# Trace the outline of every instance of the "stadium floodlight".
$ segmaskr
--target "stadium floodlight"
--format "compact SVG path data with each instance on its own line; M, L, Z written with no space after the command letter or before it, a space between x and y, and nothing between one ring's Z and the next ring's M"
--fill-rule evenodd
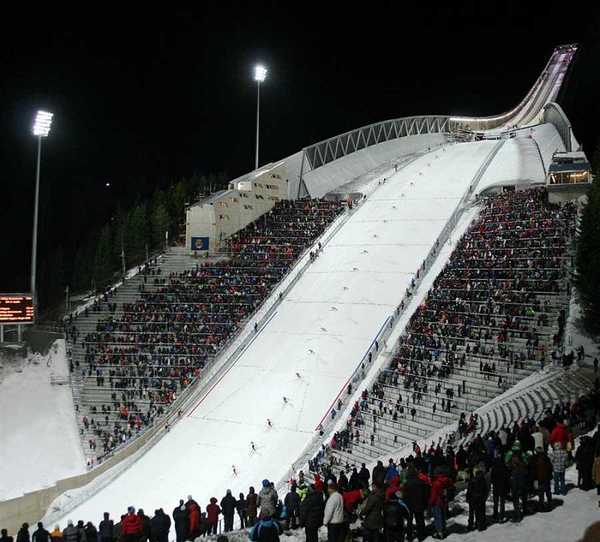
M53 114L45 111L41 110L37 112L33 128L33 134L38 137L47 137L49 134L52 122Z
M254 73L254 77L255 81L259 82L264 82L266 78L267 73L267 69L262 65L261 66L260 64L255 66Z
M33 227L32 252L30 286L34 309L34 320L37 316L36 272L37 254L37 238L38 228L39 194L42 138L48 137L52 123L53 113L41 110L39 110L36 115L32 134L38 138L37 147L36 180L35 191Z
M257 102L256 125L256 140L255 163L255 169L258 169L259 161L259 135L260 113L260 87L261 83L265 81L267 73L267 69L261 64L257 64L254 69L254 79L257 83Z

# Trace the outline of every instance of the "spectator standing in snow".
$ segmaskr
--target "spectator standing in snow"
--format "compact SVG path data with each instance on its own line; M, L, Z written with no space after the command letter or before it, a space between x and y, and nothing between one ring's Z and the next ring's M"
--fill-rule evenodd
M189 524L188 512L185 504L182 498L178 506L174 508L172 515L175 527L176 535L176 542L184 542L187 538L188 534Z
M255 523L257 518L258 504L258 496L255 492L255 488L251 486L247 495L246 500L247 526L252 527Z
M17 537L16 542L30 542L29 525L28 523L23 523L17 534Z
M218 520L221 510L217 502L218 502L216 498L212 497L209 503L206 508L207 520L208 528L207 535L217 534Z
M260 509L260 517L274 517L278 500L277 494L270 481L266 479L262 481L262 488L258 496L257 504Z
M38 522L37 526L37 530L33 533L32 538L32 542L50 542L50 534L43 526L42 522Z
M243 493L239 493L239 497L236 504L236 509L238 516L240 520L240 528L243 529L247 526L247 504Z
M337 490L337 486L335 482L328 482L328 498L325 505L323 523L327 527L328 537L328 542L342 542L344 533L344 511L342 495Z
M112 542L115 540L114 523L112 519L110 519L109 513L105 512L103 515L103 520L100 522L98 532L99 530L99 542Z
M168 515L166 515L162 509L156 509L153 517L150 522L151 542L168 542L168 538L171 524L171 521Z
M232 495L231 489L228 489L225 496L222 499L220 504L222 513L224 517L224 531L229 532L233 530L233 522L237 504L236 500Z
M295 483L292 483L290 490L286 496L284 500L284 505L286 506L291 529L296 529L298 525L298 521L300 509L300 498L297 492L297 488Z
M300 524L305 528L306 542L318 542L318 531L320 526L323 525L324 507L323 493L315 490L314 485L311 485L306 496L300 506Z

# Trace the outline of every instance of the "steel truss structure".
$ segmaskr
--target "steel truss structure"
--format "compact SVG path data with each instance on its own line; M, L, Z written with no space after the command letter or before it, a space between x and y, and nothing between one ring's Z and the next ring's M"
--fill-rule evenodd
M449 132L449 116L432 115L428 116L414 116L379 122L344 133L304 148L303 157L311 171L335 160L365 148L385 142L403 137L416 135Z

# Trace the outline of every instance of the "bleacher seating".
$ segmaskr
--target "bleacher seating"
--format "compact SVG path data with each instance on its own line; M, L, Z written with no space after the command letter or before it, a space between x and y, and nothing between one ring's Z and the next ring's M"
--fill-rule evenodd
M277 203L271 211L230 238L227 244L227 254L199 264L175 251L175 265L166 257L149 262L135 280L126 282L121 289L108 293L88 311L75 320L68 333L72 343L74 383L84 445L91 465L155 422L182 391L200 377L207 363L216 357L263 302L304 251L309 248L341 212L340 203L318 200L285 201Z
M439 274L426 298L416 310L394 350L393 358L353 408L345 429L336 434L332 444L334 461L340 463L359 463L383 455L420 439L453 421L459 420L459 436L464 436L477 423L493 427L508 424L532 411L523 400L506 404L483 420L468 415L547 363L560 361L559 348L566 317L565 309L568 302L569 245L575 230L575 208L571 203L560 207L547 203L545 190L538 188L489 196L483 200L479 215L457 245L443 271Z

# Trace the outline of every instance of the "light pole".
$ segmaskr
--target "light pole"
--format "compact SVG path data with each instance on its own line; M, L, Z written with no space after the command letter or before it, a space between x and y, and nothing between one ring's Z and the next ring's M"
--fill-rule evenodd
M41 110L37 112L33 128L33 135L38 138L37 150L36 175L33 226L32 253L31 272L30 287L34 309L34 318L37 318L36 272L37 252L37 240L38 220L39 198L40 170L41 158L42 138L49 136L53 115L54 114Z
M255 164L255 169L258 169L259 163L259 131L260 109L260 86L262 82L266 79L267 70L264 66L259 64L255 66L254 73L254 79L257 83L257 99L256 122L256 141Z

